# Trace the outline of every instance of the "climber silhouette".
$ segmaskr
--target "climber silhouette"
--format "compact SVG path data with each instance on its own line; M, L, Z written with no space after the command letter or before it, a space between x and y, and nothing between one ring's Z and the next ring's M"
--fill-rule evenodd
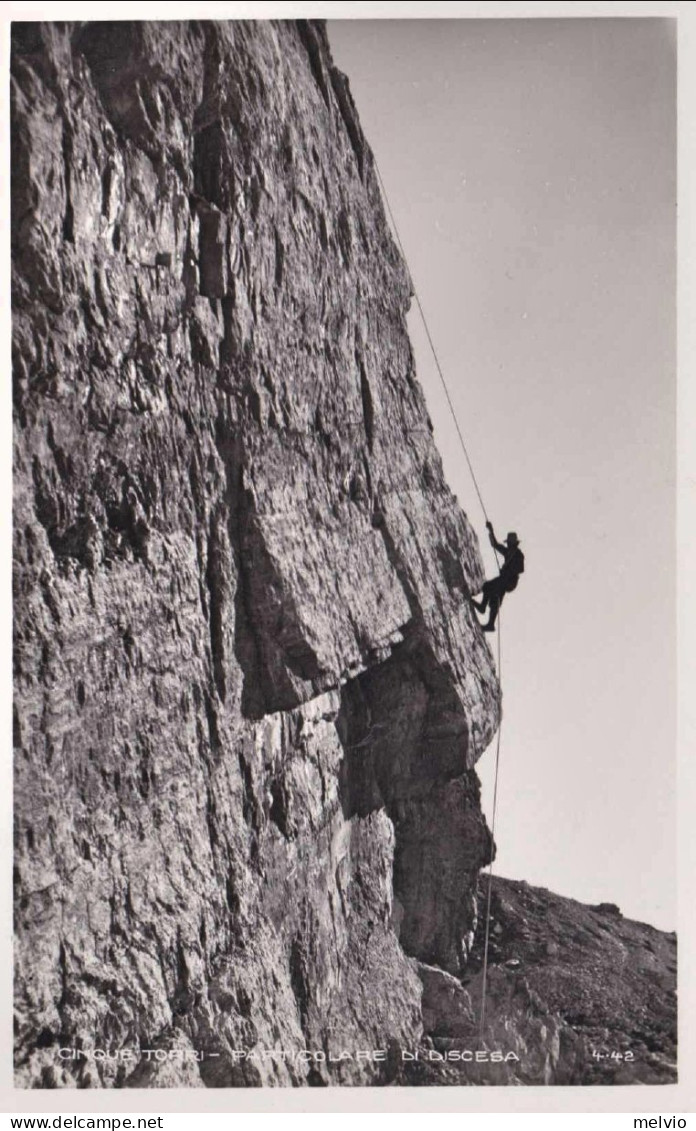
M503 556L504 560L498 576L485 582L481 591L483 600L479 602L471 597L471 603L482 613L489 609L489 622L481 627L488 633L494 630L496 620L504 595L516 588L520 575L524 570L524 555L519 547L519 540L517 534L513 532L508 533L505 544L496 541L491 521L485 523L489 532L489 537L492 547Z

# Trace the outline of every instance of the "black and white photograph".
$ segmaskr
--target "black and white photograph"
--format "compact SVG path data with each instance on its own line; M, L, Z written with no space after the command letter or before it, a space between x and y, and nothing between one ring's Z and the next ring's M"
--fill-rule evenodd
M11 316L12 578L12 1048L6 1068L21 1104L125 1103L132 1091L208 1106L205 1089L228 1092L328 1089L349 1105L351 1093L446 1094L465 1111L474 1089L586 1093L621 1093L636 1111L660 1087L669 1113L685 1070L677 1040L677 92L678 20L672 16L566 15L432 16L344 14L308 14L208 15L192 6L108 6L83 20L47 4L48 18L8 17L8 335Z

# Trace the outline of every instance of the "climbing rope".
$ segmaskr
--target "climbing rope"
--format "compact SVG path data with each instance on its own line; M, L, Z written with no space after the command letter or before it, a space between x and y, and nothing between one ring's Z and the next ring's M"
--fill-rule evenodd
M495 843L495 835L499 770L502 721L498 728L496 746L491 836L491 859L489 865L486 905L481 1001L479 1035L480 1041L483 1039L485 1024L488 959L490 932L490 916L493 873L493 854L492 849ZM499 609L498 618L497 649L498 677L499 683L502 688L502 675L501 622Z
M433 356L437 370L447 401L449 408L468 467L486 522L489 522L488 516L483 499L458 421L449 390L429 328L417 289L414 282L414 295ZM375 156L374 161L378 178L391 222L403 259L408 264L408 259L399 232L379 166Z
M489 519L478 482L467 449L449 390L419 295L411 274L416 302L459 440L483 514L488 525ZM490 915L493 873L493 861L492 856L489 867L486 906L479 1037L483 1038L485 1022L485 1011L490 933ZM404 261L408 266L408 260L377 160L373 153L375 168L383 197L395 236ZM495 834L502 723L502 717L497 733L495 762L491 836L492 846L495 842ZM501 613L499 608L498 617L497 652L498 680L502 687ZM497 564L499 565L498 553L493 546Z

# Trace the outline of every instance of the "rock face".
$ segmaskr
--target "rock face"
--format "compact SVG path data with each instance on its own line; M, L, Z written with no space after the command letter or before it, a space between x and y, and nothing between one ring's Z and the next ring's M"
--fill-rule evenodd
M15 527L16 1070L19 1085L31 1087L170 1087L406 1082L399 1049L416 1048L431 1033L466 1034L473 1012L463 984L478 918L477 876L492 851L473 768L500 722L500 692L491 653L466 600L483 579L476 538L444 479L405 327L412 286L385 221L372 160L344 76L335 69L321 23L237 23L12 25L12 196Z
M278 1062L239 1064L230 1051L251 1046L340 1050L411 1041L421 1032L420 986L414 957L459 972L475 918L475 878L491 851L472 767L498 725L499 691L491 655L467 606L466 593L482 579L476 540L443 479L405 327L411 285L386 224L371 160L344 77L332 65L324 30L314 24L100 24L80 26L15 25L13 44L16 650L17 982L19 1079L42 1086L171 1084L179 1069L156 1061L60 1062L58 1048L204 1050L204 1061L186 1060L183 1082L210 1085L299 1082L330 1078L322 1066ZM366 1083L374 1068L340 1064L331 1078Z

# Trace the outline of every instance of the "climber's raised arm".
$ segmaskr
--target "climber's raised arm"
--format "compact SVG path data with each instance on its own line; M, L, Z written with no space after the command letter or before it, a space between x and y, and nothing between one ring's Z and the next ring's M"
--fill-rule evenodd
M492 524L489 520L486 524L489 534L490 542L493 548L499 553L505 556L507 549L507 547L496 540Z

